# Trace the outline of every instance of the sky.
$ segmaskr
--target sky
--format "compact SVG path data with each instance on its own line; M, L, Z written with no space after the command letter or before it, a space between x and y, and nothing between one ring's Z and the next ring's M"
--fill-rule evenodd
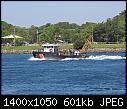
M30 27L31 25L40 26L44 25L48 23L54 24L60 22L64 22L75 23L79 25L84 24L87 22L93 22L98 23L104 21L106 21L107 18L111 18L117 15L122 11L126 9L126 1L2 1L1 4L1 17L2 21L4 21L10 24L17 26L26 27Z

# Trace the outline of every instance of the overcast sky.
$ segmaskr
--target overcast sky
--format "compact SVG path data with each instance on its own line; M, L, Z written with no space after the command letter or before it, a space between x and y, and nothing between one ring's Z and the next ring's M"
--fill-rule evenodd
M94 22L96 23L104 21L108 18L111 18L117 15L122 11L126 9L126 2L124 1L2 1L1 6L2 9L1 12L2 21L6 21L8 23L18 26L26 27L30 27L31 25L42 26L40 25L45 25L46 23L50 23L54 24L60 22L64 22L64 21L72 23L75 23L80 25L86 22Z

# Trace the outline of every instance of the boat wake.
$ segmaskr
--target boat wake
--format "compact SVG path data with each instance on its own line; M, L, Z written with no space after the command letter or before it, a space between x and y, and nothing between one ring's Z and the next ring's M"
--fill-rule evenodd
M126 59L126 57L118 56L119 55L115 56L105 55L94 56L92 55L86 58L65 58L60 60L60 61L64 61L75 60L119 60ZM42 59L31 57L27 60L32 61L38 61L51 60L55 60L57 59L52 59L54 58L50 59L46 59L44 58Z
M31 57L27 60L32 61L38 61L47 60L45 58L41 58L43 59Z
M72 60L77 60L86 59L84 58L63 58L65 59L61 59L61 61L65 61Z
M62 61L73 60L117 60L126 59L126 57L118 56L119 55L115 56L112 56L106 55L94 56L92 55L86 58L68 58L62 59Z
M115 60L126 59L126 57L118 56L119 55L115 56L105 55L96 56L92 56L92 55L87 58L84 59L98 60L108 60L106 59L111 60Z
M39 58L31 57L27 60L32 61L39 61L52 60L58 60L54 58Z

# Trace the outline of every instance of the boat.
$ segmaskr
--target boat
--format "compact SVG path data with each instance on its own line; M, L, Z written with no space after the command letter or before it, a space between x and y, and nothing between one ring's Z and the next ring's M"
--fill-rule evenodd
M33 53L32 53L34 57L34 58L47 59L45 60L51 59L60 60L58 59L73 58L84 58L88 57L86 54L86 52L88 48L88 47L91 37L89 37L84 44L81 50L70 49L68 50L59 50L59 46L61 45L54 43L55 44L50 44L48 43L42 44L42 48L41 50L33 51Z

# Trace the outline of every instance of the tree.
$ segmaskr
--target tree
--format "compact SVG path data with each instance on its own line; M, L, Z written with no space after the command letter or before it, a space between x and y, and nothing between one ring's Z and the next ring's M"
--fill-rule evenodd
M39 36L40 42L44 42L53 43L54 41L54 37L55 35L54 30L55 32L54 26L50 24L49 26L49 22L47 25L40 29L40 33Z
M74 43L74 48L77 49L81 49L82 48L85 41L84 41L83 37L79 37L79 39L78 37Z
M125 28L126 23L125 19L126 15L126 10L125 10L120 13L112 18L108 18L106 22L102 22L97 24L92 22L87 22L84 24L83 24L80 26L75 23L63 22L59 22L55 24L48 23L39 27L37 27L33 25L29 28L19 27L20 26L15 26L16 30L16 34L20 36L24 37L24 39L30 43L36 43L37 41L37 29L38 31L39 42L45 41L46 42L52 43L55 42L55 37L61 35L61 40L62 40L69 43L78 43L80 38L82 39L86 39L93 31L93 37L94 41L101 42L115 42L120 41L125 42L126 38L126 26ZM2 33L2 37L13 33L14 25L8 24L7 22L3 21L1 21ZM92 27L94 28L92 32Z
M36 26L32 25L29 29L29 31L30 43L36 43L37 41L37 30L38 28Z

